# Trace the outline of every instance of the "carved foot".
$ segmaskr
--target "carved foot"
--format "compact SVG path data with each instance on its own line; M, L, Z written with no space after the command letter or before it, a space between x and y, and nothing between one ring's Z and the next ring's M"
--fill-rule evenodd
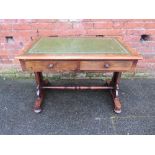
M121 109L122 105L118 95L118 90L112 90L111 93L114 104L114 112L119 114L120 112L121 114Z
M114 103L114 107L115 105L114 111L119 114L120 112L121 114L121 103L119 98L115 98L113 99Z
M43 94L42 96L37 98L35 102L34 109L35 114L36 113L40 113L42 111L41 107L43 99Z

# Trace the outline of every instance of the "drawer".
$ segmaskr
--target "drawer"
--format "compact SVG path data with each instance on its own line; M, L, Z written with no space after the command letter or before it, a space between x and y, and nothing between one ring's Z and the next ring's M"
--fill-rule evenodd
M80 64L80 70L83 71L128 71L132 69L132 66L133 62L131 61L81 61Z
M64 72L73 71L77 70L78 66L78 62L76 61L49 61L51 60L47 61L43 61L45 60L40 61L32 60L34 61L30 60L29 61L25 61L25 64L23 69L28 71L39 72Z

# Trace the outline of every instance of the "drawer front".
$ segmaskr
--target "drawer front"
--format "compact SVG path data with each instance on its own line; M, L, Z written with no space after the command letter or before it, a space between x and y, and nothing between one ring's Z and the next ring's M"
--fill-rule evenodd
M76 61L49 61L51 60L47 61L39 61L33 60L35 61L25 61L25 70L36 72L62 72L74 71L78 69L78 62Z
M128 71L133 69L132 67L133 61L81 61L80 64L80 70L83 71Z

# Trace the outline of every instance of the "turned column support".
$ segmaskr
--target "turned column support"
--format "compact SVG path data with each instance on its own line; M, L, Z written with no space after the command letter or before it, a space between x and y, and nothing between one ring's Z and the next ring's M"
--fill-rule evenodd
M41 72L36 72L34 73L35 75L35 79L37 87L36 93L37 97L37 98L34 105L34 112L36 113L40 113L42 111L41 107L43 100L44 96L44 92L42 88L43 84L44 84L43 77Z
M112 79L109 83L108 81L108 85L112 86L114 89L111 90L111 93L114 104L114 111L117 113L121 113L121 105L122 107L121 102L119 98L119 85L121 77L121 74L123 73L119 72L114 72L113 75Z

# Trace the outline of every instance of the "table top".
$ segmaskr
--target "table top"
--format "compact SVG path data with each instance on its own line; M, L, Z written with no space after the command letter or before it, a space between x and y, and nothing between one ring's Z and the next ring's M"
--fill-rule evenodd
M43 37L33 43L29 48L25 50L24 54L15 58L20 59L75 59L124 59L141 59L142 57L136 52L132 50L121 41L115 38L111 38L103 37L99 38L95 37Z
M119 43L116 39L110 38L69 38L41 38L38 42L34 44L34 46L27 51L27 54L130 54L130 52L122 46L120 42Z

